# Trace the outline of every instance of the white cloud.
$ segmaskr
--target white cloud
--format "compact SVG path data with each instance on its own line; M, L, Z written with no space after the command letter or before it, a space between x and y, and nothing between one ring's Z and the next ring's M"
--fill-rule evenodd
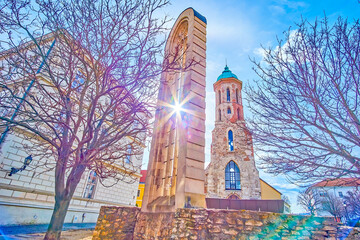
M253 51L254 54L259 56L263 58L266 56L266 51L261 47L259 48L255 48Z
M285 11L284 7L277 5L271 5L270 7L269 5L269 10L274 14L284 14L286 13L286 9Z
M291 9L295 9L307 7L308 5L307 3L300 1L281 0L277 0L276 2L280 5L285 6Z
M293 190L298 190L299 188L300 187L294 184L288 183L282 183L276 182L271 184L273 185L271 186L277 187L282 189Z

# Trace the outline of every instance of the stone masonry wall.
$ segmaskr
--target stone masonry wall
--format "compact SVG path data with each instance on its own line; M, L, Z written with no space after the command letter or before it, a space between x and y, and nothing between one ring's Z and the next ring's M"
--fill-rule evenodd
M326 239L330 240L341 239L347 239L352 240L359 239L360 235L359 229L344 228L329 218L291 215L263 212L240 210L191 209L179 209L174 213L145 213L136 208L102 207L92 240L107 239L145 239L210 239L214 240L219 239L294 239L302 240L313 239Z
M133 239L134 231L135 226L137 217L140 212L140 209L136 207L126 207L105 206L101 207L98 219L95 230L93 234L93 240L104 239Z

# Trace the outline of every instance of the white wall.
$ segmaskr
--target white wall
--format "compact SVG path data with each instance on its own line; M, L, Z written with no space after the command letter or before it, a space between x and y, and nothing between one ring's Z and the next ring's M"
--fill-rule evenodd
M20 168L23 164L24 160L30 153L24 151L23 145L26 141L21 134L14 133L7 136L5 142L3 142L0 154L0 163L2 163L2 169L0 169L0 212L2 217L0 219L0 225L19 224L34 224L49 223L54 203L54 188L55 184L54 171L50 171L41 165L45 160L41 160L34 157L32 163L23 171L8 177L11 167ZM86 212L84 222L96 222L98 213L102 205L135 206L139 178L131 184L123 182L119 182L115 185L108 188L103 186L97 181L95 193L93 199L82 198L89 174L87 170L83 175L74 194L65 222L82 222L82 215ZM137 166L141 164L142 156L138 157L132 156L132 160L136 162ZM114 180L108 180L107 185L114 183Z

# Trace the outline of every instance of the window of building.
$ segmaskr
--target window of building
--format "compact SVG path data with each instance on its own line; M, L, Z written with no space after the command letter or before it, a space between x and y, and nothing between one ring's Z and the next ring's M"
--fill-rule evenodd
M343 198L344 197L342 192L340 191L339 193L338 191L339 197Z
M236 89L236 102L239 103L238 93L238 89Z
M221 91L219 89L218 94L219 100L219 104L221 104Z
M232 130L229 130L228 133L228 141L229 151L233 151L234 150L233 141L233 134Z
M231 114L231 109L232 108L228 107L227 112L229 114Z
M323 191L320 191L319 194L320 197L324 197L327 196L327 193Z
M227 90L227 101L230 102L230 91L228 87Z
M132 125L132 129L136 129L140 127L140 125L138 120L134 120Z
M238 167L234 161L230 161L227 165L225 169L225 189L228 190L241 190L240 176L240 172Z
M90 199L94 198L96 184L97 176L96 172L92 170L93 171L90 171L89 175L85 189L83 197L85 198L89 198Z
M241 110L237 109L237 116L239 120L240 118L240 111Z
M219 108L218 112L219 116L219 121L221 121L221 110Z
M140 190L138 190L137 193L137 197L140 197Z
M125 163L129 164L130 162L132 151L132 147L129 143L129 145L127 145L127 153L125 161Z
M71 85L71 89L72 88L79 92L82 90L82 85L84 84L85 80L84 75L80 72L78 72L75 77L75 78L72 83Z

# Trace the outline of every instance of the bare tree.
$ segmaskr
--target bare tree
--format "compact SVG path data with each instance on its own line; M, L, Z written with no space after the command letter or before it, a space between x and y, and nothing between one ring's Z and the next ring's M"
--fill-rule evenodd
M323 210L327 211L328 212L334 217L336 221L340 221L345 215L345 213L344 204L342 199L338 197L334 194L330 192L326 192L324 200L322 202Z
M358 190L354 191L350 191L345 195L344 196L344 208L346 216L348 220L357 219L359 219L360 217L360 191Z
M289 30L285 35L285 41L278 40L279 46L275 49L264 49L265 55L261 62L254 61L254 69L260 79L256 81L254 85L246 90L249 107L253 114L253 118L250 124L263 168L274 174L285 173L294 181L307 183L326 178L337 178L343 176L360 176L360 119L360 25L358 20L351 24L340 17L331 27L326 18L313 24L304 20L293 30Z
M288 196L287 195L283 195L282 194L281 199L285 201L283 202L285 202L290 205L290 200Z
M306 190L299 192L298 198L297 200L299 205L301 205L305 210L310 212L311 215L315 215L316 214L316 210L320 207L321 203L321 200L318 194L317 194L312 191L304 191Z
M123 181L141 168L130 161L129 155L139 155L142 151L142 143L149 132L150 126L151 111L158 86L158 75L172 64L163 67L161 55L163 49L165 24L167 19L158 20L154 15L156 11L167 4L167 0L151 0L147 1L129 0L122 1L118 0L40 1L19 0L0 2L0 34L1 66L0 85L1 89L0 108L0 127L4 130L1 141L5 139L8 132L21 131L30 143L25 146L39 161L39 165L55 172L55 204L53 213L45 239L59 239L65 216L76 187L86 169L94 170L102 181L110 177ZM171 60L176 60L176 54Z

